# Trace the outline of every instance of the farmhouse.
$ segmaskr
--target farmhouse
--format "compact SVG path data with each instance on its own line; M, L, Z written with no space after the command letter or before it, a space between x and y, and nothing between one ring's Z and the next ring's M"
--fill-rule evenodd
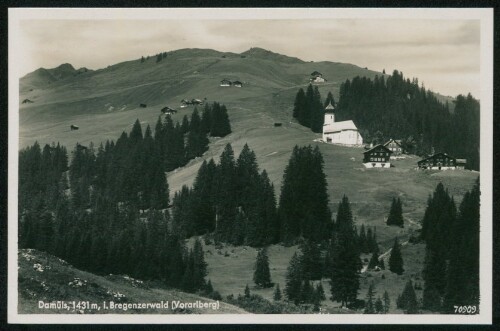
M390 157L393 152L389 149L383 145L379 144L368 150L363 153L364 154L363 163L365 167L370 168L390 168L391 164L390 163Z
M398 156L404 153L404 150L401 143L401 140L390 139L390 140L383 145L393 152L393 156Z
M319 83L327 81L323 78L321 73L317 71L313 71L315 72L311 73L310 81L315 83Z
M220 82L220 86L224 87L228 87L232 85L232 82L231 81L227 79L224 79Z
M233 86L238 87L242 87L242 82L238 81L234 81L233 84Z
M323 129L323 141L329 143L335 144L350 145L363 145L363 140L357 128L352 120L337 122L335 122L335 109L331 103L325 108L324 122Z
M457 165L457 162L455 158L445 153L437 153L432 155L417 162L418 168L423 169L441 170L456 169Z

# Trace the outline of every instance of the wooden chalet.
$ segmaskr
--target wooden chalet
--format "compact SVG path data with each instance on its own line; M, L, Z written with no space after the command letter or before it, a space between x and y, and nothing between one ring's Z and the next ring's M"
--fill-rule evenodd
M383 145L393 152L392 156L398 156L404 153L405 152L402 146L402 144L401 140L390 139L390 140Z
M432 155L417 162L418 168L423 169L441 170L456 169L457 163L455 158L445 153L436 153Z
M363 161L364 166L368 168L390 168L391 166L390 161L390 157L393 152L382 144L378 144L372 148L364 152L363 151L364 156Z

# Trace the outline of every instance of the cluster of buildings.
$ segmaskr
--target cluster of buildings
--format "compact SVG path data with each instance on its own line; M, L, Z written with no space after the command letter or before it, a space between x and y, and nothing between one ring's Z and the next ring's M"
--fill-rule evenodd
M243 83L239 81L231 81L228 79L223 79L222 81L221 79L220 86L223 87L232 87L230 86L237 87L242 87Z
M348 146L363 146L363 139L358 129L352 120L335 122L335 109L331 103L325 109L323 131L323 142ZM391 159L406 153L401 140L391 139L383 144L371 145L363 154L363 165L367 168L391 168ZM451 156L446 153L436 153L417 162L418 169L444 170L453 169L465 169L466 159L458 159Z
M313 83L322 83L327 81L320 72L316 71L315 71L311 73L310 78L310 82Z

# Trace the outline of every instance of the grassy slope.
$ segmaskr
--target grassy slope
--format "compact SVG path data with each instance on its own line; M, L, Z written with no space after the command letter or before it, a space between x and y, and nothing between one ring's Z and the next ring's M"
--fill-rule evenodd
M44 90L36 90L21 94L21 100L28 97L36 103L20 106L20 129L21 147L31 144L36 140L42 143L60 141L71 149L76 142L86 144L92 141L97 143L106 139L116 139L123 129L128 132L137 117L144 124L154 125L163 106L168 105L176 107L182 98L202 98L223 103L228 106L233 133L223 138L214 138L204 156L191 161L187 166L167 174L172 196L184 184L191 185L203 159L218 158L226 143L231 142L237 156L246 142L255 152L261 169L266 169L279 197L282 175L294 145L319 145L325 160L325 168L332 211L336 212L336 204L345 193L350 199L357 225L364 224L377 227L377 235L382 251L389 250L396 235L404 242L412 231L418 228L426 206L427 197L441 180L458 202L466 190L470 189L478 173L466 171L424 172L415 170L416 156L394 162L396 167L389 170L364 169L361 163L363 149L329 145L313 141L321 136L293 122L291 114L295 93L299 87L305 87L310 73L315 70L321 71L329 81L319 86L323 97L331 90L337 98L340 82L357 75L373 76L377 73L351 65L326 62L310 63L295 61L278 62L268 58L264 60L249 55L245 58L232 54L223 59L220 53L200 51L179 51L169 55L166 61L156 64L153 59L143 64L133 61L115 65L107 69L81 74L75 79L58 81ZM212 246L212 255L207 255L212 283L222 294L241 293L246 283L252 284L252 269L256 253L254 249L234 248L237 258L218 255ZM375 277L394 295L400 292L408 274L421 272L423 258L423 248L420 244L403 247L403 257L409 270L406 276L395 277L385 270L386 280ZM283 286L286 267L295 248L276 246L270 249L273 279ZM384 222L390 206L391 199L396 196L402 197L404 215L407 221L404 229L385 226ZM244 88L224 88L217 85L223 77L244 81ZM180 120L184 114L190 114L193 108L184 108L173 119ZM360 297L364 297L368 284L363 280ZM80 131L69 131L69 124L80 125ZM268 298L272 290L258 290ZM283 122L283 127L273 128L273 122ZM138 108L139 103L147 103L149 108ZM116 107L108 112L110 106Z
M38 308L39 300L46 302L57 301L87 301L100 304L104 301L124 302L129 303L153 303L161 301L169 301L178 300L182 302L192 302L199 300L206 302L213 302L213 300L174 290L170 290L154 287L128 277L113 275L103 277L76 269L64 261L48 254L34 250L24 249L18 253L19 263L19 313L78 313L78 310L42 310ZM182 313L247 313L243 309L221 302L219 310L207 309L191 309ZM128 313L142 313L151 314L162 313L167 314L180 312L169 309L145 309L130 310ZM101 310L89 310L84 313L126 313L121 310L104 310L102 307ZM78 287L70 285L77 278L86 284ZM33 266L38 263L42 265L43 271L36 270ZM126 297L120 299L114 297L118 292Z

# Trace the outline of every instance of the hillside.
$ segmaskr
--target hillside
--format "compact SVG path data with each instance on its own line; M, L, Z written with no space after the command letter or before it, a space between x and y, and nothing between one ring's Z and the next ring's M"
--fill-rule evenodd
M425 209L427 198L441 180L458 201L479 174L468 171L444 172L421 172L414 169L419 158L413 156L395 162L395 167L388 170L364 169L361 163L363 149L325 144L315 141L321 136L294 122L291 113L297 88L308 85L309 74L315 70L321 71L328 82L318 86L324 98L329 90L337 97L340 82L358 75L374 76L379 73L348 64L325 62L310 63L253 47L243 55L198 49L185 49L167 53L167 57L158 64L153 57L143 63L139 59L121 63L99 70L57 81L50 87L21 94L21 99L29 97L34 103L20 105L20 148L38 141L42 143L60 142L72 150L77 142L86 145L93 142L96 146L107 139L116 140L123 130L129 132L137 117L145 127L148 123L154 128L162 107L169 105L180 111L173 115L174 122L191 113L193 108L177 108L182 98L207 98L208 102L216 101L227 105L233 133L223 138L212 138L209 149L203 156L168 174L171 196L184 185L191 185L203 159L218 158L227 143L231 143L237 156L246 142L255 151L260 168L266 169L279 197L283 171L295 145L319 145L324 157L332 212L336 212L335 205L345 193L350 199L357 222L383 226L393 196L402 197L404 216L412 220L417 227ZM222 78L237 79L244 83L243 88L219 87ZM392 238L396 233L391 229L379 235L379 239ZM71 123L80 126L79 131L69 131ZM273 127L275 122L283 123L283 127ZM148 108L139 108L139 103L146 103Z
M149 123L153 128L163 107L167 105L179 110L173 117L174 121L191 114L193 107L179 108L181 99L206 98L208 102L217 101L227 106L233 132L222 138L211 138L209 149L204 155L167 174L171 197L184 185L191 185L203 160L213 158L217 160L226 144L231 143L237 157L246 142L255 153L260 169L266 170L279 198L283 172L295 145L318 145L324 158L324 170L327 179L330 208L335 218L338 203L344 194L349 197L356 225L376 226L379 246L382 252L388 252L396 236L403 244L418 229L426 207L427 199L439 182L443 183L458 203L480 174L472 171L419 171L415 169L418 157L411 155L404 159L394 161L395 167L388 169L365 169L362 164L363 148L325 144L319 141L320 136L292 120L293 101L298 88L307 86L310 73L317 70L329 81L318 86L324 99L329 90L337 98L341 82L356 76L366 76L372 78L379 73L348 64L328 62L306 62L260 49L252 49L241 54L223 53L211 50L187 49L167 53L167 57L159 62L153 57L143 63L138 59L113 65L107 68L55 80L48 84L31 90L21 90L20 101L29 98L34 103L20 105L20 148L27 146L37 141L41 143L59 142L72 150L77 142L86 146L92 142L96 145L107 139L116 140L122 131L130 131L135 120L139 119L144 128ZM218 252L213 245L205 246L209 275L215 289L223 295L242 293L246 284L252 285L252 270L257 252L254 248L226 246ZM417 280L423 267L424 245L404 244L402 250L406 273L399 278L388 271L364 273L359 298L364 298L369 282L374 279L380 295L386 288L394 301L408 277ZM287 265L296 248L276 245L270 248L271 271L273 280L283 285ZM400 197L403 204L404 228L385 226L392 197ZM219 82L224 78L243 81L243 88L220 87ZM251 289L269 299L273 289L259 290ZM78 271L79 277L110 281ZM130 290L130 296L141 295L138 290L120 288L120 292ZM72 123L81 127L76 131L69 131ZM335 311L335 304L329 302L324 304ZM30 83L25 77L20 81L21 86ZM275 122L283 123L281 127L274 127ZM325 279L324 288L328 292L329 287ZM139 108L140 103L147 104L146 108ZM26 266L26 272L33 272Z
M208 303L212 303L216 301L196 295L173 290L164 289L159 286L131 278L125 275L117 275L99 276L76 269L63 260L40 251L29 249L23 249L18 252L19 263L18 276L19 313L40 314L60 313L77 314L131 313L152 314L173 314L177 313L208 314L217 313L221 314L234 313L243 314L247 312L242 309L220 301L220 309L183 308L175 308L171 305L176 301L187 303L199 300ZM157 303L162 301L169 302L168 308L162 308L132 309L128 310L120 309L111 309L111 302L117 303ZM43 309L39 308L39 301L46 303L57 301L64 301L68 304L68 308ZM82 302L89 302L91 309L85 309ZM81 307L72 306L73 301L82 303ZM104 301L109 309L105 309Z

